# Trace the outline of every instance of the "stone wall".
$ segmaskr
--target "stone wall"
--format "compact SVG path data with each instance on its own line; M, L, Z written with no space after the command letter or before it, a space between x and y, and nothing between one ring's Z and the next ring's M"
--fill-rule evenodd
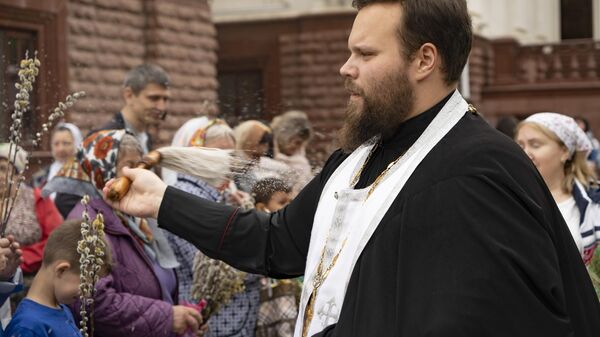
M168 143L176 129L199 110L204 100L215 101L217 87L216 74L217 50L216 33L206 1L166 0L70 0L68 7L68 48L69 86L71 91L85 90L87 95L68 116L69 120L80 126L85 132L108 121L123 105L121 94L121 84L125 74L131 68L144 62L154 63L163 67L170 75L172 96L168 117L158 130L153 130L159 144Z
M323 162L336 147L333 130L339 129L343 122L348 95L344 88L344 78L339 74L339 70L348 58L347 39L349 34L349 30L331 30L333 31L310 32L284 35L280 37L281 72L281 93L282 105L284 109L298 109L306 112L310 119L316 132L316 136L308 150L309 157L316 162Z

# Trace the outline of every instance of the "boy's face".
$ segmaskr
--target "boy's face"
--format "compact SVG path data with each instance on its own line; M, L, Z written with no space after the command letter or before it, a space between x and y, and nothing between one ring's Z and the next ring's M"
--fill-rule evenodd
M79 285L80 287L80 277L78 272L76 272L74 268L70 268L65 270L59 271L56 272L56 276L54 281L55 296L58 303L69 305L75 302L79 298L80 292Z
M267 209L272 212L275 212L289 204L291 200L289 193L283 192L285 191L277 191L275 192L274 192L266 206Z

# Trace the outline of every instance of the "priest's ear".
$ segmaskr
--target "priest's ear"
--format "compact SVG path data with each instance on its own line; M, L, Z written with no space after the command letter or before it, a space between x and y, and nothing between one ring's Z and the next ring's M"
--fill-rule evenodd
M422 81L426 79L436 72L441 74L441 60L440 55L435 45L431 43L425 43L413 54L411 63L415 70L415 81Z

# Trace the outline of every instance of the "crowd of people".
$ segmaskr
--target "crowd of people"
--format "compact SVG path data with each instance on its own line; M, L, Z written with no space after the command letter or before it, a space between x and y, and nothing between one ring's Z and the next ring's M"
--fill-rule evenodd
M78 127L70 123L60 122L51 133L51 150L54 161L32 176L29 184L20 187L7 229L7 245L18 246L20 267L14 269L10 276L19 271L18 277L6 294L12 293L12 300L3 302L3 324L7 334L16 336L43 335L39 328L53 326L51 317L72 322L68 329L53 329L55 336L68 336L67 331L77 331L76 322L80 321L80 302L73 290L69 296L40 298L41 283L46 281L46 293L52 289L54 281L64 273L55 268L69 262L68 271L76 271L77 261L63 251L54 252L50 247L63 244L72 248L72 237L81 235L79 226L85 209L92 220L100 212L104 218L104 229L111 256L107 270L96 286L94 314L95 336L133 335L146 336L169 336L182 335L188 331L201 332L208 336L255 336L261 290L274 287L272 282L257 274L245 274L243 292L236 294L205 324L193 304L198 301L192 297L194 260L203 255L194 245L170 232L160 229L155 219L130 216L111 207L102 197L102 189L111 178L120 177L123 166L134 167L154 145L147 127L160 123L166 116L169 94L169 77L159 66L146 64L133 68L125 77L123 93L125 104L109 123L83 137ZM237 151L248 166L236 176L241 180L205 181L196 177L163 169L164 180L179 189L212 201L258 209L264 212L274 212L285 206L312 176L313 171L305 155L305 148L311 138L312 130L306 114L298 111L291 111L278 117L273 125L256 120L246 121L233 129L223 120L206 116L191 119L177 131L172 146L195 146ZM3 176L9 170L24 171L27 153L21 148L14 160L8 156L8 144L0 144L0 158ZM43 325L30 324L21 316L39 312ZM80 201L87 194L92 199L85 207ZM11 303L15 316L11 324Z
M148 129L166 119L170 96L169 75L157 65L143 64L128 72L123 83L124 106L109 123L83 136L76 124L60 122L51 133L52 162L18 189L0 178L0 192L17 193L4 238L0 238L0 319L6 336L80 336L80 260L77 248L84 212L92 219L102 213L107 251L94 294L93 330L95 336L231 336L242 337L474 335L507 335L590 336L597 334L600 309L584 266L592 264L600 236L600 188L598 184L598 143L591 135L588 124L558 113L536 113L523 120L499 125L512 140L491 129L454 89L472 43L465 1L445 1L457 6L419 7L418 1L355 1L359 12L349 39L350 58L340 71L351 95L346 123L340 133L340 147L321 169L312 168L305 154L313 133L308 117L301 111L286 111L271 121L247 120L234 127L216 117L202 116L187 121L175 134L171 146L214 148L233 151L248 164L233 179L207 180L165 169L133 169L155 145ZM217 258L237 268L244 287L207 320L201 317L192 289L198 281L197 263ZM27 153L22 149L9 158L7 144L0 144L0 177L25 170ZM125 175L132 180L132 191L120 202L107 201L104 194L114 179ZM400 39L411 52L400 53L397 26L401 19L411 36ZM435 32L417 44L420 24ZM84 195L91 197L88 204L80 203ZM457 36L457 41L434 37Z

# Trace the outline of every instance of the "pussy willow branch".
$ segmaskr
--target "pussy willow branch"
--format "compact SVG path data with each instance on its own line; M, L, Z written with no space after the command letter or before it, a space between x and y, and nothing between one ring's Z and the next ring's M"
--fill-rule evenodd
M33 84L39 72L39 68L41 64L37 56L36 51L33 58L29 58L28 52L26 52L25 59L21 60L19 64L20 68L18 72L19 82L14 85L19 91L16 95L14 106L15 110L11 116L12 122L10 130L8 159L10 163L15 163L18 154L19 144L22 138L23 115L28 109L30 105L30 94L33 89ZM23 172L18 172L9 168L8 172L4 178L5 184L5 190L2 196L2 221L0 225L0 235L3 236L19 190L23 177ZM13 187L15 183L15 174L17 178L15 193L12 193Z

